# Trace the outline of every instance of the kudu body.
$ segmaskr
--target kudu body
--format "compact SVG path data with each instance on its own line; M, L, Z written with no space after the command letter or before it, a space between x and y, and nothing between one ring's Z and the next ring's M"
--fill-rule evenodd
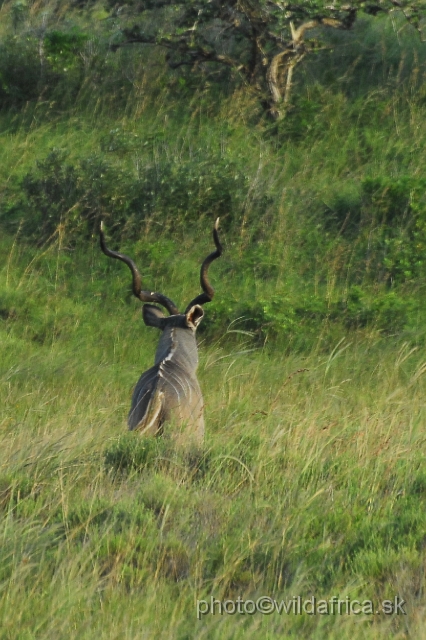
M218 218L213 229L213 237L216 250L207 256L201 266L200 281L203 292L191 301L187 306L184 313L180 313L174 303L161 293L142 291L140 274L133 261L128 257L107 248L101 223L100 242L102 251L108 256L126 262L132 273L134 295L143 302L155 302L166 308L170 315L166 317L160 308L151 304L144 304L142 311L145 324L160 329L161 335L156 352L154 365L141 376L133 392L131 407L128 417L129 430L137 430L146 435L157 435L162 431L164 423L171 422L175 424L176 430L173 435L176 442L201 446L204 436L203 397L196 375L198 360L196 337L196 330L205 313L201 305L212 300L214 293L207 276L208 269L212 261L221 256L222 250L218 235Z

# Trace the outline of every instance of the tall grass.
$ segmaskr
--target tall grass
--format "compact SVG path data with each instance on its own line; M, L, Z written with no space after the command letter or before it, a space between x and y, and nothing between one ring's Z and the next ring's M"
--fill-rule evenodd
M207 439L204 458L196 462L180 457L167 440L143 442L136 434L124 434L131 388L138 376L152 361L155 338L142 324L136 304L123 296L122 273L111 275L99 255L73 260L52 245L47 253L31 252L3 240L2 296L1 361L1 432L2 585L1 602L3 637L232 637L371 637L422 637L423 620L424 540L424 353L399 339L385 339L375 330L354 331L328 349L291 355L254 348L248 336L201 341L200 381L206 398ZM216 599L270 597L291 599L294 595L382 600L398 595L407 601L408 616L294 616L205 616L197 622L195 602L213 595Z
M425 637L424 592L425 558L424 351L424 267L420 264L415 276L391 280L385 273L383 245L362 244L366 236L342 226L347 216L388 215L389 183L410 189L409 205L421 212L421 178L425 164L424 50L402 33L399 40L370 20L352 34L330 34L331 43L345 53L338 59L325 52L301 70L289 114L278 126L267 121L255 96L232 84L216 88L210 76L158 72L161 60L141 49L102 57L101 8L96 7L90 62L69 79L69 93L60 93L68 78L55 69L48 95L39 86L36 100L19 94L15 105L0 114L0 219L2 223L0 277L0 589L1 636L5 638L418 638ZM145 441L124 428L132 387L153 359L156 335L143 325L139 307L130 294L128 270L99 253L96 236L99 218L105 218L111 244L136 257L147 287L165 292L181 306L197 293L199 265L211 246L211 227L219 201L225 253L210 269L216 295L200 328L200 381L206 401L206 447L201 459L188 459L165 438ZM287 599L310 596L381 600L398 596L406 600L407 615L208 615L196 620L197 599L255 599L263 595ZM49 28L63 27L63 14L83 31L88 19L69 11L49 13ZM40 24L35 3L13 27L18 35ZM12 4L2 3L2 38L12 23ZM378 180L376 200L367 200L368 179ZM19 55L29 63L30 48Z

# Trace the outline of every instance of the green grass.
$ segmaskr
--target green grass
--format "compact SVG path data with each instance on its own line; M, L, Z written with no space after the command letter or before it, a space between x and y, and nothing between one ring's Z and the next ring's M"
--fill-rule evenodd
M424 445L424 350L371 330L353 331L329 350L322 348L298 355L253 347L247 336L202 341L199 377L206 400L207 445L202 460L187 460L166 440L146 441L124 431L132 384L152 360L156 334L143 326L136 303L122 297L127 272L110 278L102 256L95 253L85 260L63 255L54 246L44 255L13 246L11 240L4 244L5 265L0 272L3 308L11 312L1 325L0 506L2 512L1 613L3 638L70 637L230 638L287 637L422 637L426 483ZM407 601L408 616L224 616L205 616L196 621L196 600L213 596L218 599L270 597L291 599L294 595L382 600L399 595ZM206 307L206 325L215 304Z
M60 72L61 58L52 60L54 73L35 99L27 96L25 82L0 114L0 534L0 637L9 639L62 638L226 638L400 639L425 637L425 536L426 528L424 255L426 210L423 203L426 138L424 87L424 48L402 31L396 40L389 24L366 21L349 34L331 33L330 42L342 55L323 52L297 72L291 110L280 124L267 121L256 97L233 78L229 86L215 86L214 76L164 71L159 57L142 48L101 56L104 12L95 6L91 59L82 72L78 55L70 65L73 75ZM199 380L205 397L206 438L204 455L189 457L174 448L168 437L145 440L125 429L133 384L152 363L158 334L143 325L139 305L131 295L128 269L100 253L97 238L98 220L105 219L110 246L135 256L147 288L164 292L182 308L198 291L200 262L211 248L211 224L219 212L225 252L209 271L216 294L198 331L200 350ZM270 597L289 600L296 597L389 600L398 595L406 601L407 616L361 615L206 615L197 621L196 600ZM34 52L21 35L43 19L34 4L10 44L0 50L0 69L9 51L31 74ZM87 27L89 18L66 7L48 15L48 28ZM2 45L11 28L12 4L0 6Z

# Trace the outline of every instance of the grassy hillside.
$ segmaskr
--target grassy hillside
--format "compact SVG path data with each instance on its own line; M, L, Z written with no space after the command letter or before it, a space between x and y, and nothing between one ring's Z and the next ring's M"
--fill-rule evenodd
M90 14L46 4L44 17L37 4L3 3L0 9L0 380L0 609L2 638L368 638L421 638L425 636L424 596L426 511L424 310L426 219L424 170L426 163L425 46L387 21L363 21L351 34L331 33L328 47L299 70L289 113L280 123L269 122L255 96L231 75L216 83L214 73L166 72L161 55L140 46L112 53L105 48L110 28L104 8L95 4ZM211 226L219 214L225 251L209 272L216 294L199 329L200 357L199 379L206 401L206 447L200 459L188 459L166 439L146 440L125 431L132 386L153 360L157 333L143 326L138 302L131 296L128 270L103 256L97 245L98 224L104 218L111 244L136 258L148 288L163 291L182 307L198 292L199 264L211 247ZM256 599L262 596L288 600L296 596L374 601L374 611L384 599L404 598L407 615L207 614L197 620L197 600ZM40 72L40 28L45 25L43 65Z

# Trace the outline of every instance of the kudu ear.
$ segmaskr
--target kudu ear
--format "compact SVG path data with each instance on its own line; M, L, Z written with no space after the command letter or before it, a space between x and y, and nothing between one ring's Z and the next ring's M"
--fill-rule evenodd
M163 312L157 307L153 305L145 304L142 309L142 313L144 322L147 326L151 326L163 330L165 325L164 322L166 318Z
M186 317L187 325L196 329L198 325L202 319L204 315L204 311L200 305L196 304L197 305L193 305L185 315Z

